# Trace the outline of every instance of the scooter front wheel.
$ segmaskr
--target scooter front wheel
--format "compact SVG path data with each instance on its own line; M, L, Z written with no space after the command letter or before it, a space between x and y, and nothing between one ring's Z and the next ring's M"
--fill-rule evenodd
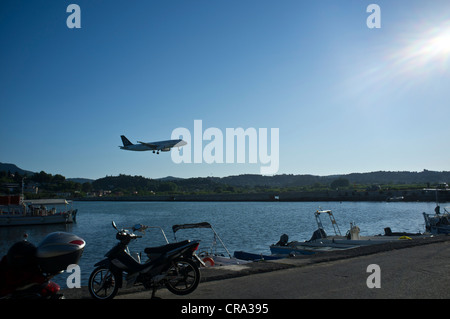
M168 290L173 293L177 295L185 295L190 293L194 291L197 287L200 281L200 272L198 266L190 259L183 259L174 260L172 265L169 269L167 275L167 279L165 284Z
M93 298L105 300L114 298L118 291L118 281L115 273L108 268L102 267L98 267L92 272L89 278L88 287L90 293Z

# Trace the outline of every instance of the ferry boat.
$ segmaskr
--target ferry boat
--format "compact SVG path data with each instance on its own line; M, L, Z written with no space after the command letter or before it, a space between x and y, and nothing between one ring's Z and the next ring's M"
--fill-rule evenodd
M76 221L77 210L72 208L72 202L65 199L46 199L24 200L23 196L17 195L19 196L0 196L0 226L32 225L55 224L69 224Z

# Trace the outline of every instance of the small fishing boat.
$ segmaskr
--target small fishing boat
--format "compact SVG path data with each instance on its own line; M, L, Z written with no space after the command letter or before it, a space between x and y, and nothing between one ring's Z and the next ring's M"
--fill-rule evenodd
M385 201L390 202L399 202L404 201L404 197L402 196L396 196L392 197L387 198L387 200Z
M435 235L440 234L450 234L450 207L444 207L444 213L440 213L440 207L438 204L435 209L435 214L429 214L422 212L425 220L425 230Z
M22 196L0 196L0 226L34 225L55 224L69 224L76 221L77 210L72 208L72 202L65 199L48 199L24 200Z
M313 234L311 239L303 242L295 241L289 242L289 237L285 234L282 235L277 243L270 246L271 253L274 255L310 255L320 253L353 249L358 247L385 243L391 241L395 241L399 239L411 239L411 237L404 236L404 234L397 236L391 232L389 236L383 236L379 235L375 236L360 236L360 228L353 223L350 223L350 228L346 235L342 236L337 223L331 210L317 210L315 213L315 217L318 227L318 228ZM325 231L320 216L325 214L328 215L334 230L335 234L334 236L328 236Z
M247 260L243 260L232 256L222 240L217 233L210 223L206 222L199 222L201 223L185 224L171 226L173 231L175 240L177 241L176 236L176 232L183 229L197 229L201 228L210 229L213 234L213 239L211 244L209 247L205 247L200 244L198 256L202 259L205 265L210 267L213 266L218 266L233 265L244 264L250 262ZM217 245L217 239L221 245Z
M446 183L441 183L440 188L432 189L423 189L429 191L435 191L435 196L436 206L434 210L436 212L433 214L428 214L423 211L423 215L425 220L425 229L429 232L434 235L443 234L450 234L450 207L444 207L444 213L441 213L441 208L439 202L439 193L446 192L450 191Z

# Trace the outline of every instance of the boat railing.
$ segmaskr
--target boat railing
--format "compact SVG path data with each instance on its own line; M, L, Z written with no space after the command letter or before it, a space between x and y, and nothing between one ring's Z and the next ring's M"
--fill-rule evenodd
M338 225L331 210L317 210L315 213L315 218L319 229L325 230L324 229L320 216L322 214L328 214L330 220L336 236L338 236L336 235L342 236Z
M163 229L161 228L163 227L157 226L146 226L147 228L154 229L158 229L160 231L164 238L167 244L169 244L169 242Z
M222 240L210 223L206 222L200 222L202 223L185 224L177 225L173 225L172 228L174 236L175 241L177 241L177 239L175 233L179 230L184 229L203 228L207 228L211 229L214 235L213 243L213 247L211 247L211 251L215 250L217 249L216 240L217 238L230 258L232 258L231 254Z
M134 231L138 231L142 233L145 233L147 229L154 229L159 230L162 235L163 236L166 243L169 244L169 242L165 233L162 227L158 226L152 226L140 224L135 224L137 225L126 227L124 228L126 229L130 229ZM136 227L139 226L138 228Z

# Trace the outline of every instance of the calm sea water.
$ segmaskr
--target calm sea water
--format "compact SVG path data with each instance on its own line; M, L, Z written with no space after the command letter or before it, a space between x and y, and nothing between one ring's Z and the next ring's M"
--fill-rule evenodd
M37 245L48 233L58 231L71 232L83 238L87 243L80 262L82 285L86 285L95 263L103 258L104 254L116 243L115 232L110 223L114 220L118 227L132 226L137 223L162 227L169 241L175 241L171 225L187 223L210 222L232 254L237 250L267 254L270 254L269 246L277 242L282 234L287 234L291 240L308 240L317 227L313 213L318 209L331 209L343 235L349 229L350 221L355 223L361 228L361 235L374 235L384 233L384 227L390 227L393 231L424 232L424 223L422 212L434 213L435 203L369 202L237 202L74 202L74 208L78 208L77 223L70 225L24 226L0 228L0 250L1 256L5 255L9 247L15 242L21 239L24 233L28 234L29 241ZM148 230L143 238L129 245L131 251L141 252L144 247L162 245L166 241L159 230ZM200 239L204 248L210 247L214 239L212 231L206 229L181 230L176 233L177 239ZM322 219L327 234L333 234L333 229L326 215ZM64 288L68 274L63 273L54 279Z

